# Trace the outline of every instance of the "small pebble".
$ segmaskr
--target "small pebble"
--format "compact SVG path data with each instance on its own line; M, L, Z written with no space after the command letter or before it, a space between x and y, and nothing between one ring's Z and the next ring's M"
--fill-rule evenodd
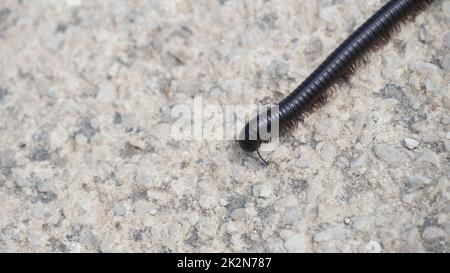
M450 152L450 140L446 139L445 141L444 139L444 148L448 151L446 152Z
M245 209L243 208L237 208L239 209L235 209L230 215L231 218L235 221L237 221L244 220L247 215L247 213Z
M300 235L297 234L290 237L285 240L284 245L287 251L291 253L300 253L305 252L305 242L304 238Z
M450 31L448 31L444 36L443 41L444 39L444 45L448 48L450 49Z
M404 138L404 143L407 149L412 150L418 147L419 146L419 142L417 140L410 138Z
M414 192L415 193L406 194L403 196L402 197L402 201L407 204L413 204L414 201L417 196L418 195Z
M374 151L375 155L380 159L384 161L390 165L390 166L395 168L404 165L408 160L408 158L405 153L400 150L396 147L391 145L383 144L379 144L375 146Z
M418 189L426 186L430 184L431 182L432 181L428 178L421 175L413 175L409 177L408 178L408 182L411 187L415 189Z
M445 231L437 227L431 226L432 227L428 227L423 231L422 236L423 238L427 240L431 240L439 238L445 238L446 236L446 235Z
M185 189L185 181L177 180L173 180L170 184L171 188L172 188L176 195L180 197L183 196Z
M135 212L137 215L142 216L148 214L154 214L154 209L152 204L144 200L139 200L137 201L136 201L134 206Z
M138 186L145 187L158 186L154 175L155 165L152 157L149 153L142 158L137 167L135 179Z
M283 223L289 225L293 225L299 218L300 217L298 209L295 207L287 207L285 210L283 217Z
M39 184L37 188L39 191L40 192L47 193L45 192L50 192L54 191L54 188L52 182L48 181L44 181L40 183Z
M428 130L430 131L425 131L423 134L423 135L422 139L424 143L432 143L437 141L438 139L434 131Z
M366 244L365 249L366 252L369 253L380 253L382 249L381 245L376 241L370 241L370 242Z
M417 160L418 163L427 163L434 166L438 168L440 168L440 160L437 154L434 152L430 150L426 149L420 156Z
M6 150L0 152L0 167L10 167L14 165L15 157L15 153L14 151L10 149L6 149Z
M127 207L125 203L123 202L119 202L121 203L117 203L114 208L114 214L117 216L125 216L127 212Z
M449 125L450 123L450 117L446 115L444 115L441 119L441 124L444 125Z
M346 232L344 228L340 227L333 227L318 233L314 235L314 241L319 242L337 240L344 240L346 237Z
M254 185L252 189L253 195L256 197L266 198L270 197L272 193L272 189L271 188L269 185Z
M446 0L448 1L444 1L442 7L442 9L445 15L450 17L450 1Z
M228 204L228 202L224 199L220 199L219 201L219 205L223 207L227 206Z
M445 54L441 61L441 65L442 69L448 72L450 72L450 53Z
M266 208L268 204L268 203L267 199L259 198L258 198L256 202L258 207L262 208Z
M350 164L350 168L356 170L354 169L359 169L364 167L368 164L367 163L368 158L366 154L364 154L353 160Z
M444 106L446 109L450 109L450 95L443 95L442 97L442 101Z

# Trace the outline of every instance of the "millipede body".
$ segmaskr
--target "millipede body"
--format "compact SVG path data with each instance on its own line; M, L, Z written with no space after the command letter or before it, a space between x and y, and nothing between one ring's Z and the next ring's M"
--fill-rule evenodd
M361 26L348 38L300 85L289 95L278 104L278 111L267 112L254 118L252 122L247 123L241 133L238 140L241 148L246 151L251 152L257 151L263 142L267 142L261 136L262 127L270 131L271 124L277 123L281 132L293 127L303 114L309 111L317 104L323 101L327 91L337 83L346 79L354 72L358 65L366 60L368 53L380 48L388 41L390 37L399 27L400 23L415 16L419 11L426 8L433 0L391 0L386 4Z

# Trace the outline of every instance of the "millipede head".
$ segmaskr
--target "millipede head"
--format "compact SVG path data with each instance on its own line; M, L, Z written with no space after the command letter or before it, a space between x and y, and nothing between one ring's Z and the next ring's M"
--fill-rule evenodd
M258 129L256 129L256 131L252 130L250 123L247 123L243 130L241 132L238 140L239 144L242 149L243 150L247 152L253 152L257 151L260 147L262 143L261 139L258 136Z
M255 140L238 140L239 144L242 149L243 150L247 152L253 152L257 151L260 147L261 145L261 141Z

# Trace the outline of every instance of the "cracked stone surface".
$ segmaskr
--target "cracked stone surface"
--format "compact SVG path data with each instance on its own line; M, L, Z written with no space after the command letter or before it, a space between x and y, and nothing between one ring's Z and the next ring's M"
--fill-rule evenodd
M172 107L201 95L205 104L248 104L258 102L276 103L300 83L341 42L386 1L340 0L307 0L127 1L65 1L55 0L33 1L2 0L0 6L0 198L0 252L7 252L198 252L212 251L301 252L449 252L450 248L450 32L450 0L438 1L414 20L404 25L385 48L370 56L370 62L359 70L349 82L338 87L325 105L313 113L273 151L265 154L272 163L265 168L255 156L242 153L233 141L178 141L171 138Z

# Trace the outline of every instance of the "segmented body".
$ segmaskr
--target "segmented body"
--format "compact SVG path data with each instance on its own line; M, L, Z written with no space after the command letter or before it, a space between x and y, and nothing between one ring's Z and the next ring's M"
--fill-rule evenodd
M260 146L264 141L260 135L261 128L270 128L270 124L277 122L281 131L291 128L303 114L310 110L312 106L322 101L325 97L328 90L338 82L348 79L349 75L353 73L359 64L365 62L368 53L378 49L384 45L395 31L399 28L401 22L413 17L421 10L427 7L434 0L391 0L386 4L361 26L332 53L310 76L289 95L279 103L279 111L274 113L261 115L255 118L256 122L251 122L246 125L242 131L240 136L239 143L243 150L251 152L258 150Z

